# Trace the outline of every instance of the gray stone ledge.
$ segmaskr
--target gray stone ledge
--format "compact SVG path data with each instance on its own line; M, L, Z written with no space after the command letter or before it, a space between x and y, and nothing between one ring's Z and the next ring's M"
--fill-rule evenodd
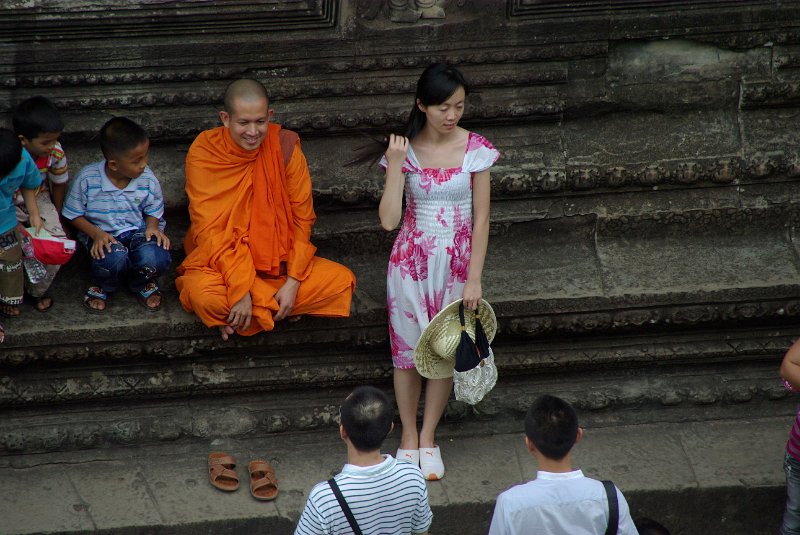
M268 532L277 535L291 535L312 486L339 471L346 458L344 449L333 426L318 432L235 439L209 436L189 443L30 455L5 455L0 458L0 472L5 483L0 492L0 517L7 535L95 533L100 534L228 534ZM771 417L733 417L715 422L702 419L632 425L593 422L589 411L580 410L586 438L575 451L573 462L591 477L613 480L625 494L634 517L649 516L666 524L675 535L723 532L730 535L765 535L776 533L784 500L783 449L793 418L793 412ZM506 488L535 477L536 465L521 440L522 421L518 419L505 431L486 421L460 425L440 425L439 439L448 468L445 479L427 484L434 518L432 533L486 534L496 496ZM207 483L205 459L209 451L227 451L237 459L242 488L233 493L219 493ZM275 467L282 491L274 503L255 502L248 493L247 461L266 457ZM395 431L385 443L385 452L394 452L399 436ZM474 460L492 451L492 467Z
M360 384L391 384L387 355L371 365L381 373L369 373L369 366L356 361L349 367L354 370L361 366L364 374L352 373L317 384L287 381L276 389L257 377L261 370L254 368L250 386L241 384L223 394L225 385L208 384L216 378L223 383L240 373L223 359L220 363L194 366L196 389L173 394L142 391L136 396L91 397L78 401L65 398L40 406L34 403L3 408L5 416L0 426L0 453L5 454L92 449L132 444L181 443L200 438L248 438L309 430L336 429L339 403L348 389ZM507 432L524 414L530 399L542 392L551 392L571 401L577 408L590 412L587 421L593 425L646 424L656 422L790 414L795 403L777 379L776 349L771 349L769 359L688 363L670 359L645 368L642 362L613 365L596 354L592 362L564 361L559 367L537 366L526 369L500 367L500 382L482 402L474 407L451 399L444 417L449 427L489 421L497 432ZM113 383L118 369L112 366L95 372L92 381ZM180 381L181 369L174 374L163 373L153 379ZM285 360L282 365L303 368L303 359ZM54 391L69 387L68 381L52 380ZM120 384L133 386L142 379L129 375ZM503 346L497 346L498 356L503 364ZM558 358L541 351L545 358ZM316 371L309 366L308 375Z

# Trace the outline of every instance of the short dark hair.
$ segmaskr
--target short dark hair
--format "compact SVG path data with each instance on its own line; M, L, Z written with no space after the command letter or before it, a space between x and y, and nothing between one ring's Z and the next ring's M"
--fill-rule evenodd
M559 460L564 458L575 444L579 427L577 415L573 407L567 402L557 397L550 395L542 395L535 400L528 411L525 421L526 436L532 441L538 451L548 458L554 460Z
M16 134L21 135L31 141L43 133L49 133L62 132L64 128L64 124L60 114L53 102L43 96L35 96L25 100L18 104L12 114L12 122L13 128Z
M362 386L355 389L343 403L340 410L341 422L350 441L357 450L364 452L373 451L380 448L391 429L393 417L393 408L387 395L377 388L370 386Z
M17 135L13 131L6 128L0 128L0 179L5 178L20 162L22 155L22 145L20 140Z
M122 156L148 140L147 132L139 125L130 119L125 117L114 117L105 123L101 128L99 134L99 140L102 151L106 159Z

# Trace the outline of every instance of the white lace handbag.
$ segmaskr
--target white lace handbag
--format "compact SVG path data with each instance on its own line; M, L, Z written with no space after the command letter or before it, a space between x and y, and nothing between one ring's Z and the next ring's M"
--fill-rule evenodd
M466 331L463 303L459 307L459 316L461 324L461 339L456 351L454 375L454 390L456 399L474 405L481 401L497 382L498 373L493 354L480 320L479 310L475 314L475 342L471 339Z

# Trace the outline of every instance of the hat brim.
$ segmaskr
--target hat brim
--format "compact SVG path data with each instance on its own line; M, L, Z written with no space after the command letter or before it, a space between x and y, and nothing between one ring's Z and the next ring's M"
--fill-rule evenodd
M414 362L419 375L429 379L445 379L453 376L455 360L455 355L443 357L435 352L432 347L431 342L435 336L439 335L445 325L452 321L460 325L459 312L459 306L464 299L459 299L446 306L433 317L421 334L414 351ZM497 322L495 314L490 304L482 298L479 308L481 315L481 322L488 340L491 344L497 330ZM473 311L465 308L465 321L469 322L469 316L475 317Z

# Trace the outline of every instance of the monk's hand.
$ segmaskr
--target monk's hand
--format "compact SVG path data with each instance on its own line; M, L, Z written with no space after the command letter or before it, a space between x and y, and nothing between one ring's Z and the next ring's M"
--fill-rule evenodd
M468 279L465 285L463 293L463 304L466 309L477 310L482 296L482 290L481 283L478 279L477 281Z
M279 321L284 319L291 314L295 301L300 282L292 277L287 277L287 279L283 286L277 291L274 297L279 305L279 310L274 316L274 321Z
M250 293L248 292L236 303L231 308L227 321L231 328L244 331L249 327L252 316L252 301Z
M116 239L113 236L106 232L98 229L98 231L93 237L93 242L90 251L90 256L94 259L104 259L106 252L111 253L111 245L117 243Z
M163 248L163 249L168 250L170 246L170 241L166 234L158 228L152 229L148 228L145 232L146 241L150 241L151 239L155 239L157 244Z
M393 166L402 166L406 158L409 145L409 141L406 137L390 133L388 146L385 155L388 163Z

